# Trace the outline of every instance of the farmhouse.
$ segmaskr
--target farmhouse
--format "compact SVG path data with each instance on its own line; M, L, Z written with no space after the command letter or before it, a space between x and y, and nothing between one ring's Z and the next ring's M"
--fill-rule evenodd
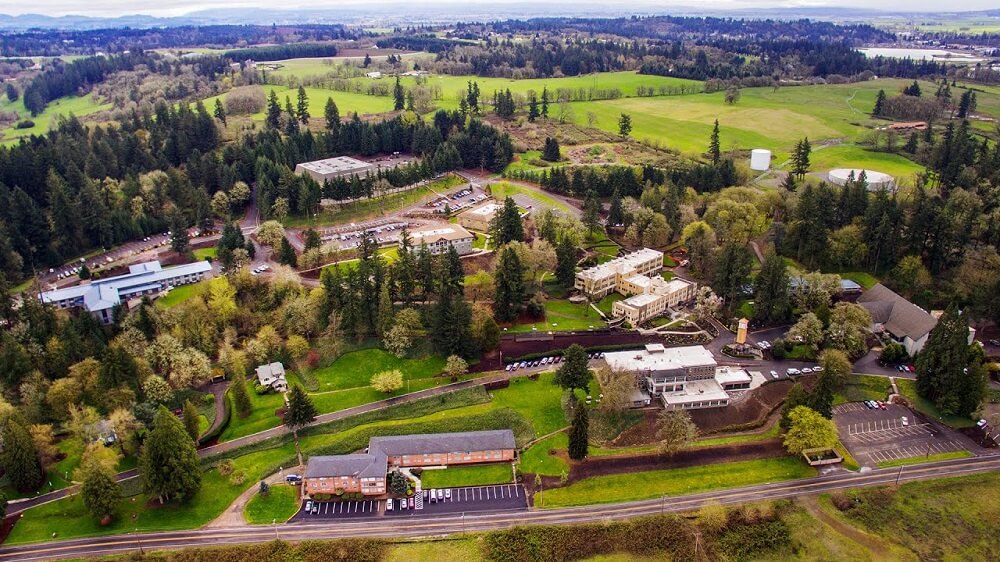
M75 286L41 293L40 298L42 302L49 303L60 309L75 308L84 308L105 324L111 323L114 307L127 303L129 299L158 294L173 287L200 281L211 271L211 263L204 261L164 268L158 260L130 265L128 274L101 279Z
M297 164L295 170L296 174L308 173L313 179L319 183L341 177L355 175L362 176L377 169L373 164L345 156L341 156Z
M310 457L303 477L303 493L311 497L321 494L360 493L368 496L385 495L387 475L390 470L401 467L416 467L513 461L517 452L512 430L481 431L413 435L372 437L365 453L361 454Z
M470 232L458 225L449 225L431 229L417 230L410 233L412 245L418 247L425 243L431 254L439 254L447 252L449 247L454 247L459 255L470 254L473 250L472 244L475 238Z
M755 385L754 377L745 370L733 367L718 366L711 352L702 346L691 346L666 348L661 344L647 344L644 349L605 353L605 360L612 369L635 373L639 393L659 398L666 409L695 409L728 406L730 399L729 392L752 389ZM638 395L631 398L634 407L643 405Z
M256 374L258 382L261 386L280 392L285 392L288 387L283 364L279 362L275 362L265 365L261 365L256 368Z

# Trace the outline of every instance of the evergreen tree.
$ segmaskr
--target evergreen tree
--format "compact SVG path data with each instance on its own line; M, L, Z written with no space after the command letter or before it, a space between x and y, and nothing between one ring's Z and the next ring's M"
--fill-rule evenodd
M794 408L808 404L809 397L801 383L796 382L787 394L782 407L782 416L780 421L780 425L783 429L787 429L790 423L789 414Z
M18 414L8 417L1 434L3 447L0 451L0 463L4 468L10 484L19 492L28 492L36 490L42 483L44 475L40 464L37 450L31 435L19 418Z
M431 335L434 348L443 355L448 356L455 355L463 358L470 359L477 353L470 326L472 318L471 311L459 293L452 291L445 291L438 297L438 301L432 312L432 328Z
M730 311L734 310L740 298L744 293L744 288L752 269L752 258L745 246L730 241L724 245L720 251L715 267L715 274L713 287L718 295L724 299L726 308Z
M577 403L574 413L569 434L568 454L571 459L579 461L585 459L588 453L589 437L589 424L588 407L582 403Z
M708 152L713 164L714 165L718 165L720 161L721 157L720 134L718 118L717 120L716 118L710 140L709 148Z
M197 444L200 433L199 422L199 413L197 409L190 400L186 400L183 407L182 418L183 424L186 431L193 441Z
M880 89L877 94L877 95L872 113L873 116L880 116L883 114L886 97L884 90Z
M515 251L508 246L503 246L500 251L496 269L495 280L494 313L497 320L503 322L513 321L519 314L525 299L524 270L523 266Z
M917 389L919 394L933 403L943 415L957 415L969 418L980 406L985 396L986 384L979 353L970 353L968 342L968 317L952 306L946 310L930 333L927 341L917 359Z
M921 89L917 81L915 79L912 84L903 90L903 94L908 96L917 97L921 97L922 94Z
M600 218L599 214L601 205L595 192L592 190L587 192L584 203L583 216L583 221L584 225L587 229L587 236L591 237L595 231L599 229L600 225Z
M785 178L781 186L790 192L794 192L797 187L796 181L794 173L789 172L785 176Z
M532 92L529 97L529 103L528 118L529 122L534 122L540 115L538 101L534 93Z
M541 115L543 118L547 118L549 113L549 96L547 88L543 88L541 100Z
M315 419L317 413L316 409L311 400L301 386L293 383L288 393L288 397L287 410L283 420L284 424L294 431L306 426Z
M401 84L400 77L397 75L393 91L394 105L394 110L399 111L403 110L405 106L405 93L403 88Z
M279 259L279 263L292 267L296 267L297 263L297 256L294 249L288 240L283 237L280 244Z
M389 289L389 283L383 283L379 296L376 326L376 334L381 338L385 336L392 327L394 322L394 313L393 304Z
M828 419L832 418L832 408L836 386L835 375L824 370L819 376L816 384L807 396L806 406Z
M542 159L551 162L557 162L561 159L560 146L557 140L548 136L544 143L542 155Z
M490 221L490 228L489 228L493 246L497 248L513 241L524 241L524 230L520 212L515 201L510 197L506 197L501 208Z
M586 392L593 377L592 371L588 368L588 357L586 352L583 347L578 344L572 344L565 351L562 364L556 372L555 379L555 383L568 390L576 389L580 389Z
M340 125L340 116L338 107L332 98L329 96L325 106L324 114L326 122L326 127L328 131L333 131L338 129Z
M244 419L252 413L252 404L248 394L246 380L243 373L235 373L229 385L229 392L238 416Z
M193 496L201 487L202 472L195 446L180 421L162 405L154 417L154 425L145 442L139 461L139 471L145 492L160 499L161 503L166 500L186 500Z
M976 103L976 94L970 90L966 90L960 98L959 106L957 112L957 117L960 119L966 119L971 113L975 111Z
M368 68L371 64L372 60L369 54L367 52L363 60L363 66L364 68Z
M227 119L225 110L220 98L217 98L215 102L214 113L214 117L221 121L224 127L227 123Z
M628 138L630 136L632 129L632 125L631 118L629 114L621 113L618 123L618 133L621 138L624 139Z
M285 110L287 115L285 132L289 135L293 135L299 133L299 120L295 108L293 107L289 96L286 96L285 105Z
M306 92L303 86L300 85L297 92L297 104L295 116L303 125L308 125L310 117L309 108L309 100Z
M910 154L914 154L917 152L919 144L919 138L918 133L914 131L909 137L907 143L903 147L904 151Z
M268 129L279 129L281 125L281 109L275 89L271 89L268 99L266 119L265 122Z
M556 260L557 262L555 274L558 281L564 287L573 287L575 279L575 272L577 249L572 239L565 235L560 238L556 248Z
M806 137L796 144L792 155L791 162L792 169L791 172L801 178L809 171L810 163L811 145Z
M611 196L608 218L608 224L613 226L622 225L625 221L625 214L622 199L619 191L616 187Z
M416 111L414 98L412 90L411 91L407 91L406 96L406 110L412 112Z
M755 280L755 317L766 322L776 322L786 319L790 310L790 300L788 291L789 279L785 262L773 249L769 249L765 255L760 271Z
M79 269L78 277L82 280L86 280L91 278L92 274L89 268L86 264L82 264Z
M443 294L447 292L461 297L463 293L465 276L461 261L457 251L454 246L449 246L448 251L442 255L442 273L440 277L441 286L440 293Z
M320 248L322 244L321 238L318 232L312 228L308 228L304 233L304 250L307 251Z
M116 480L114 472L100 463L94 462L84 469L80 491L84 505L91 514L98 520L109 518L114 514L122 495L120 486Z

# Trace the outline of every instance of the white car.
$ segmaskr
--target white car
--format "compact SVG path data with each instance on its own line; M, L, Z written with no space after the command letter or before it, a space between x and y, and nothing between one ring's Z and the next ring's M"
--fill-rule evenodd
M909 425L909 421L907 417L903 416L902 418L901 416L901 422L902 426L907 426Z
M804 367L806 368L801 369L801 373L804 374L809 374L813 372L813 369L809 367Z
M445 498L450 499L451 497L451 489L446 489L444 490Z
M777 379L779 378L779 376L777 372L773 370L771 370L769 374L770 374L772 378Z
M385 511L388 512L393 511L393 505L394 501L391 498L386 500L386 506Z

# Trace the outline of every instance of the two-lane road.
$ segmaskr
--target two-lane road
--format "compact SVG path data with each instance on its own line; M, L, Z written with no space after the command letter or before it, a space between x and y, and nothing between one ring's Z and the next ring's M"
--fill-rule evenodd
M1000 455L944 461L896 469L879 469L864 473L846 473L696 494L622 503L513 513L453 514L435 517L397 519L391 518L375 518L362 521L330 520L268 527L228 528L171 532L134 534L50 542L32 545L12 546L0 549L0 561L12 560L27 561L112 555L140 550L165 550L192 547L265 542L278 538L289 541L316 540L350 537L421 537L490 530L528 524L563 524L599 522L662 513L695 510L710 501L726 504L778 499L823 493L842 489L944 477L956 476L1000 470Z

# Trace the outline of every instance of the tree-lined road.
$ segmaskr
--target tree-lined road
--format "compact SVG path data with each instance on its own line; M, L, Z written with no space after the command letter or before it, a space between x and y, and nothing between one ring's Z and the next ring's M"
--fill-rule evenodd
M274 527L219 528L172 532L134 534L50 542L32 545L13 546L0 549L0 561L12 560L26 561L118 555L139 550L173 550L190 547L268 542L276 537L287 541L318 540L352 537L423 537L499 529L518 525L594 523L662 513L696 510L709 501L728 504L781 499L829 492L844 489L980 473L1000 470L1000 454L983 457L943 461L898 469L879 469L863 473L842 473L826 476L688 495L622 503L513 513L509 512L399 519L375 518L358 521L325 520Z

